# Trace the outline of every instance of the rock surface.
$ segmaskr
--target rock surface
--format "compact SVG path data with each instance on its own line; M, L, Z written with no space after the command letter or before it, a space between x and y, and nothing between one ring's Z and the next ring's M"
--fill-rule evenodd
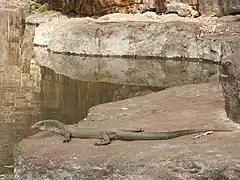
M154 11L158 13L165 13L167 10L166 3L183 3L187 6L192 7L195 11L199 11L201 15L210 16L217 16L219 17L228 15L239 14L240 12L240 1L238 0L178 0L141 0L143 1L137 0L94 0L90 1L78 0L60 0L56 1L50 0L40 0L44 3L48 3L51 8L64 13L68 14L72 14L86 16L98 16L113 13L141 13L149 10Z
M166 4L166 13L176 13L181 17L193 17L195 18L199 16L200 15L198 11L194 10L193 7L188 5L189 4L175 2L171 2Z
M240 136L239 132L240 128L238 124L234 123L227 118L224 109L224 103L222 95L221 88L212 84L202 84L198 85L188 85L172 88L159 92L140 97L125 100L114 103L109 103L96 106L90 109L86 121L78 123L82 126L117 128L124 127L139 127L143 128L147 131L166 131L189 128L210 128L233 129L235 132L229 132L215 133L197 139L190 135L170 140L162 141L113 141L110 145L102 147L97 147L92 145L98 140L91 140L73 139L68 145L61 142L62 137L48 133L40 133L21 141L15 152L15 180L29 180L34 179L38 180L67 179L77 180L82 179L112 179L116 180L143 179L151 180L164 179L168 180L173 179L181 180L186 179L192 179L197 180L206 179L210 180L221 179L238 180L240 176L239 168L240 164L239 140Z
M201 14L209 16L216 16L220 17L223 16L239 14L240 12L240 1L238 0L200 0L198 6L198 10Z
M183 3L190 6L195 10L199 12L201 15L206 16L216 16L220 17L229 15L240 14L240 1L238 0L167 0L168 3ZM167 1L165 0L157 0L157 6L158 4L160 5L165 3ZM163 11L160 12L165 12L163 8L162 7Z
M60 20L65 20L69 19L68 17L64 15L59 12L49 11L47 11L45 12L32 14L26 18L25 22L30 25L38 25L44 23L46 23L52 21L62 19Z
M239 97L240 89L240 48L238 48L233 54L227 57L221 61L220 76L220 81L222 85L225 99L225 109L228 117L232 120L238 123L240 123L240 95Z
M182 18L170 15L166 16L161 16L157 19L153 19L140 15L127 15L132 18L126 18L126 15L121 16L112 14L106 18L102 17L98 20L90 18L72 18L68 20L57 20L41 24L37 27L34 40L35 45L47 47L48 50L59 53L70 53L78 55L91 56L97 55L100 56L136 56L184 59L185 58L190 58L198 61L203 60L218 62L221 56L225 57L229 55L234 47L240 44L240 39L237 35L239 31L240 22L235 21L231 22L226 22L215 19L201 18L194 20L190 18ZM150 19L146 23L146 18Z

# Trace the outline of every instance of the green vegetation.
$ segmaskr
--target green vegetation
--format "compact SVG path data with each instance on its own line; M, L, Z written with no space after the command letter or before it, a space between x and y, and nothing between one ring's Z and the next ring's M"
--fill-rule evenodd
M30 10L34 12L40 12L40 13L44 12L49 11L49 10L46 3L44 4L43 4L37 0L29 0Z
M0 180L13 180L14 178L13 172L12 174L8 173L10 174L1 174L0 176Z

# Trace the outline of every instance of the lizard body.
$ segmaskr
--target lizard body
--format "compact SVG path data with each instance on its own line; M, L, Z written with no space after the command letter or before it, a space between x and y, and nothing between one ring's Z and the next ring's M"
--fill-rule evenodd
M134 129L124 130L124 129L117 131L108 130L95 128L84 128L77 125L66 125L57 120L53 120L49 119L51 120L46 120L40 121L34 124L31 128L36 128L40 130L48 130L56 132L64 136L65 139L63 141L64 143L68 142L72 139L71 138L94 139L101 139L101 141L94 144L98 146L110 144L112 139L113 140L163 140L170 139L186 135L204 132L211 131L217 132L218 131L230 131L232 130L228 130L206 129L191 129L175 131L163 132L146 132L145 133L143 129Z

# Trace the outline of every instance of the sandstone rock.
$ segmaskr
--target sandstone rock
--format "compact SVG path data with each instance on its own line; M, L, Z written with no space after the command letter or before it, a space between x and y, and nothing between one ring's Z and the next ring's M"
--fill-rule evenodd
M239 97L240 91L240 48L238 48L234 53L221 61L220 76L220 81L222 85L225 99L225 109L227 113L227 116L232 120L238 123L240 123L240 95Z
M91 140L73 139L69 144L62 144L62 137L48 133L41 133L23 140L15 151L15 180L30 180L34 179L49 180L57 180L70 179L75 180L96 179L127 180L131 179L146 180L156 180L160 179L167 180L176 179L174 180L191 179L197 180L206 179L210 180L221 179L239 180L240 176L239 169L240 165L239 140L239 125L229 120L226 116L224 109L224 105L221 88L206 84L199 85L190 85L172 88L159 92L140 97L125 100L114 103L109 103L96 106L90 109L86 121L78 123L82 126L113 128L114 129L125 127L139 127L143 128L147 131L167 131L179 129L194 128L210 128L233 129L235 132L220 132L194 139L191 135L164 141L113 141L110 145L103 147L97 147L92 145L98 140Z
M238 22L240 22L240 15L233 15L229 16L224 16L217 19L221 22L235 22L233 21Z
M110 14L102 16L99 19L98 17L98 21L108 22L112 22L114 21L118 22L125 21L152 21L152 19L146 16L137 15L131 14L115 13L114 14Z
M201 0L198 5L198 9L201 14L209 16L217 16L219 17L228 15L239 14L240 12L240 1L238 0Z
M142 14L142 15L151 19L155 19L154 20L161 18L161 17L154 12L148 11Z
M166 0L169 2L181 2L189 5L190 6L194 7L194 9L198 9L197 8L199 1L200 0Z
M5 9L8 10L17 11L21 9L23 11L24 15L24 17L28 14L27 9L29 9L28 0L1 0L0 3L0 5L1 11Z
M190 13L190 16L195 18L199 16L200 15L199 12L193 9L192 9Z
M162 7L165 2L172 3L184 3L192 7L193 7L194 10L198 11L201 15L206 16L218 16L218 17L230 15L239 14L240 12L240 1L238 0L166 0L157 0L158 2L157 6L162 5ZM160 12L165 12L164 10ZM157 9L159 8L157 7L156 7Z
M196 20L166 16L159 16L157 20L152 19L151 22L146 22L147 18L140 15L127 15L117 16L113 15L106 15L107 19L105 22L104 17L97 20L90 18L74 18L67 20L59 20L39 25L36 30L34 41L35 45L46 46L50 51L61 53L69 53L81 55L91 56L95 55L100 56L131 56L169 58L181 58L202 59L215 62L219 61L220 56L226 56L230 54L229 49L231 50L233 46L239 44L240 37L236 36L240 28L238 22L220 23L214 20L201 18ZM221 49L223 43L226 50Z
M142 12L145 10L142 8L148 8L147 3L146 1L145 4L138 0L86 0L66 0L52 1L48 0L49 6L53 9L67 14L71 13L76 14L82 16L98 16L107 14L112 13L118 13L116 12L123 13L135 13ZM46 0L42 0L43 3Z
M149 9L155 9L156 5L155 7L155 1L157 0L147 0L148 8Z
M167 3L166 8L166 13L177 13L179 16L184 17L198 17L199 15L198 11L195 10L190 6L184 3L170 2L172 3Z
M105 22L113 22L130 21L147 21L149 22L159 20L161 19L162 23L164 21L163 16L157 15L155 12L147 11L147 12L140 14L132 14L116 13L105 15L98 18L97 21ZM167 20L169 17L169 15L165 15L167 16L164 16Z
M192 15L199 16L199 14L207 16L217 16L219 17L229 15L240 14L240 4L239 0L200 0L202 1L194 0L141 0L143 1L135 0L106 0L102 1L98 0L86 1L80 0L82 1L74 0L65 0L53 1L47 0L48 3L51 8L61 12L69 14L73 14L83 16L98 16L107 14L112 13L142 13L148 10L156 10L157 13L164 13L167 11L166 7L166 3L181 4L187 4L184 6L189 6L193 8ZM179 14L185 16L189 11L184 7ZM46 3L46 0L42 0L42 3Z
M63 15L59 12L50 11L46 11L48 12L38 13L31 15L26 18L26 23L31 24L37 25L51 21L60 19L63 20L67 20L68 18L67 16Z
M157 13L161 14L166 12L166 0L155 0L155 4L154 4L156 9L156 13Z
M169 4L185 4L186 7L189 8L189 6L195 10L199 9L197 8L198 6L198 0L155 0L155 3L154 3L156 10L156 12L160 13L164 13L168 10L167 9L166 5Z

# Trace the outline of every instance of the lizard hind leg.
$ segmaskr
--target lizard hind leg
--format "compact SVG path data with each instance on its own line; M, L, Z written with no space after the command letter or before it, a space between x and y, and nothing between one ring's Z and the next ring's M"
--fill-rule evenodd
M108 134L106 133L102 133L102 140L101 141L94 144L96 146L102 146L107 145L111 143L111 140Z
M140 128L136 128L134 129L121 129L122 131L127 132L131 132L135 133L144 132L144 129Z

